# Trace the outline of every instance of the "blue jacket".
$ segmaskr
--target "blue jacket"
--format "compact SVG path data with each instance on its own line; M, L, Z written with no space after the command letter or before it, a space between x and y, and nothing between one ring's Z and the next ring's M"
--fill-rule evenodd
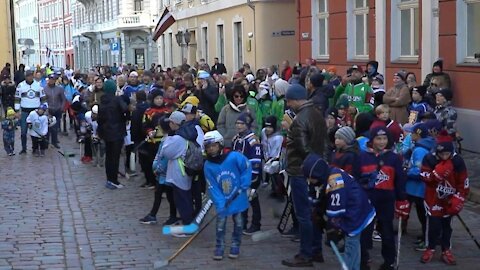
M165 184L166 182L166 175L167 171L168 159L164 157L161 156L161 150L163 145L163 141L161 141L157 152L153 162L152 164L152 168L157 180L160 184Z
M232 151L225 155L220 160L207 160L204 165L204 172L205 178L208 184L208 190L210 197L214 204L220 216L227 216L242 212L249 208L249 204L246 190L250 187L252 172L252 168L248 159L239 152ZM238 193L240 194L226 207L227 201Z
M327 206L326 213L333 225L340 228L350 236L355 236L362 232L373 220L376 214L375 210L368 199L367 194L354 178L344 171L340 169L332 167L327 181L326 192L328 201Z
M428 104L427 102L422 100L421 102L413 102L413 101L408 105L407 110L410 116L410 117L414 117L415 124L416 123L420 122L421 117L427 112L432 111L432 109Z
M139 90L143 89L143 85L141 84L134 86L133 85L129 85L125 86L124 91L124 96L129 99L131 98L132 94L133 94L139 91Z
M71 84L63 85L62 83L62 86L64 89L65 96L68 102L71 103L75 94L78 94L78 92Z
M425 190L425 184L421 178L420 174L422 165L423 158L434 148L435 144L433 137L426 137L416 142L411 156L409 162L409 168L407 172L406 192L407 194L421 198L424 198Z

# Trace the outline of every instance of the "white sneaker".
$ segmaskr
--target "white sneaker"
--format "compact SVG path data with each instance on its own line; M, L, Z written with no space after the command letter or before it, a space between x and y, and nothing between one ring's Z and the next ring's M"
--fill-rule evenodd
M112 182L110 182L111 185L118 189L124 188L124 185L120 184L121 183L117 184L116 184Z
M381 242L382 240L381 235L377 232L379 231L374 230L372 236L372 240L377 242Z

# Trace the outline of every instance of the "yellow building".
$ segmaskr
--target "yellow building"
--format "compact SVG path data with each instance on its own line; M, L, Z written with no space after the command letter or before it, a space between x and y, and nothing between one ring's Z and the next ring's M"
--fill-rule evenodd
M12 36L10 18L10 9L9 0L0 0L0 40L7 42L2 42L2 46L0 46L0 69L4 67L7 62L12 64L12 68L14 64L13 62L12 43ZM12 70L13 72L13 67Z

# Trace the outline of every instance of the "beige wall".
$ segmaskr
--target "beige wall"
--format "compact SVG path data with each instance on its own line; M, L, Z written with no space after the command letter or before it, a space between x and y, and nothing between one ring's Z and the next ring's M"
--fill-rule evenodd
M9 2L8 0L1 0L0 3L0 40L3 41L0 51L0 69L4 67L6 62L8 62L14 65L12 55L12 39L10 23ZM12 70L13 72L13 67Z

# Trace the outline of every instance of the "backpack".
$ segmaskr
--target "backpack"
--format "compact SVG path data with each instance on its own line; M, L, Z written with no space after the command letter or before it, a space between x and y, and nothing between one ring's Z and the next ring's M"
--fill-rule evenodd
M193 176L197 174L203 170L204 161L203 152L201 146L196 142L187 140L187 148L186 153L184 159L184 165L186 174L190 176Z

